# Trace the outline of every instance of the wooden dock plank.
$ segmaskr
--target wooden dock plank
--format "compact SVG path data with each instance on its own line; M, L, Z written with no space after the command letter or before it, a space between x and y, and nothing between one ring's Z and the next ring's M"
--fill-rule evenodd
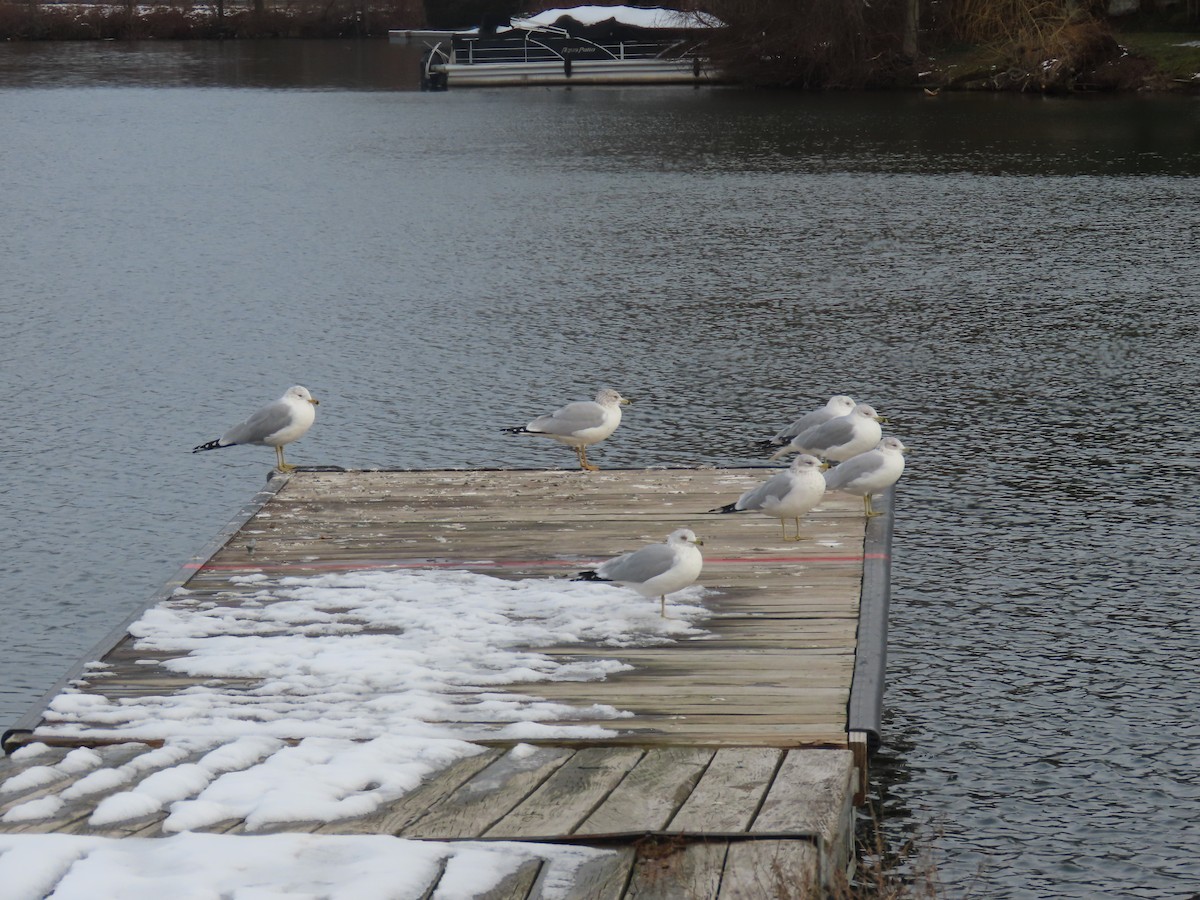
M767 898L794 898L800 900L820 897L818 850L805 841L781 840L777 841L760 841L730 844L718 900L763 900Z
M499 749L492 749L486 752L460 760L421 783L417 788L369 816L323 824L314 829L316 833L347 834L357 833L398 835L432 808L444 802L469 781L489 766L496 764L506 752Z
M713 900L717 897L724 872L729 844L725 841L673 845L665 842L655 845L639 856L626 897L639 900Z
M739 748L719 749L690 796L667 826L667 831L705 833L739 832L748 830L774 777L783 755L781 750L766 748Z
M636 859L636 851L632 848L624 848L610 851L584 863L575 871L570 885L565 888L557 884L551 891L548 877L550 866L543 866L541 876L530 894L530 900L549 900L556 897L565 900L619 900L626 896L625 889Z
M118 770L147 753L150 748L140 743L127 743L89 748L52 748L46 753L34 758L21 771L35 770L29 774L50 776L31 789L0 792L4 802L0 806L0 833L50 833L87 828L86 821L100 801L106 797L127 789L129 784L123 779L111 778L112 786L104 790L88 791L70 790L91 772ZM46 815L38 818L29 818L20 807L43 800ZM69 756L78 757L82 755L93 755L98 761L93 765L70 765Z
M573 834L582 821L608 796L642 758L643 751L633 748L589 747L576 751L571 758L526 799L483 833L490 838L529 838Z
M752 832L767 833L810 831L820 836L818 847L821 855L820 876L823 883L830 884L833 861L847 859L851 848L847 842L852 834L852 800L856 788L853 758L850 750L793 750L787 754L751 828Z
M471 900L525 900L530 894L543 868L542 860L532 859L521 864L516 871L506 876L496 885L484 892L476 895Z
M689 747L664 747L649 750L633 769L574 832L579 835L662 830L687 798L715 753L713 749Z
M572 752L566 748L540 747L532 750L511 750L498 758L442 800L432 804L425 814L402 826L396 833L405 837L427 839L462 839L482 836L491 826L524 800L572 756Z
M63 822L52 829L55 833L65 833L88 836L119 837L161 835L161 824L170 812L153 795L139 790L140 785L156 773L195 763L207 753L207 749L158 748L138 753L124 764L126 780L112 785L105 790L88 793L69 805L63 812L72 819ZM123 802L118 805L126 813L119 818L104 804L119 797Z

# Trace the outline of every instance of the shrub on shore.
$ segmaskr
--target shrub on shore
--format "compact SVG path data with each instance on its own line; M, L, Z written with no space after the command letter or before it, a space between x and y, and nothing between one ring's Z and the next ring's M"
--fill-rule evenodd
M393 3L368 6L356 0L334 0L330 3L281 7L249 6L229 2L217 5L182 3L153 5L69 3L0 3L0 41L72 40L178 40L236 38L318 38L385 37L390 28L419 26L420 20L413 20L413 3L397 0Z

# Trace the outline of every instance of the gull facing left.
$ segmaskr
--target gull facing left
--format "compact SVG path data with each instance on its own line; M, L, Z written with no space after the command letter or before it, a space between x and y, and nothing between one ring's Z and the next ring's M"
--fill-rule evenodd
M621 407L632 402L615 390L606 388L599 391L593 401L578 401L569 403L552 413L536 418L524 426L504 429L505 433L543 435L575 449L582 469L590 471L598 471L598 467L587 461L586 448L607 438L616 430L622 419Z
M702 555L698 547L704 543L690 529L681 528L672 532L663 543L656 543L606 561L594 569L580 572L574 581L608 581L631 587L644 597L660 596L660 613L665 618L665 597L692 584L699 577L703 563Z
M305 387L297 385L288 389L281 398L262 407L241 423L232 427L219 438L193 448L193 453L243 444L271 446L275 448L277 456L277 468L284 472L292 471L296 467L284 461L283 446L296 440L308 431L315 420L315 408L319 403Z

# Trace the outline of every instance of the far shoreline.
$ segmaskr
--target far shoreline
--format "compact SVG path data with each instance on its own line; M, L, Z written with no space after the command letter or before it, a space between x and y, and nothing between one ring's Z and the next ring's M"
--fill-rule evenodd
M861 84L811 86L755 82L752 78L734 78L731 85L748 89L841 91L854 90L921 92L933 97L943 92L1023 93L1067 96L1118 93L1165 93L1200 94L1200 31L1151 31L1110 23L1110 30L1096 46L1072 48L1079 51L1045 59L1023 47L1024 59L1016 59L1003 48L979 46L930 49L914 60L894 62ZM0 40L7 43L282 40L388 40L389 31L419 30L423 25L393 21L384 11L364 9L268 9L209 7L191 8L98 4L0 4Z

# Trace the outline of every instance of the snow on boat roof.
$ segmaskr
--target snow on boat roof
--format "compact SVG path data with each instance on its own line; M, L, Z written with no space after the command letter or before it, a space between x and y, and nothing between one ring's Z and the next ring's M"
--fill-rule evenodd
M615 6L588 6L550 9L528 17L521 17L520 21L540 25L552 25L565 15L584 25L593 25L613 18L621 24L645 28L680 28L717 27L723 23L712 16L703 12L689 13L667 8L645 8L621 5Z

